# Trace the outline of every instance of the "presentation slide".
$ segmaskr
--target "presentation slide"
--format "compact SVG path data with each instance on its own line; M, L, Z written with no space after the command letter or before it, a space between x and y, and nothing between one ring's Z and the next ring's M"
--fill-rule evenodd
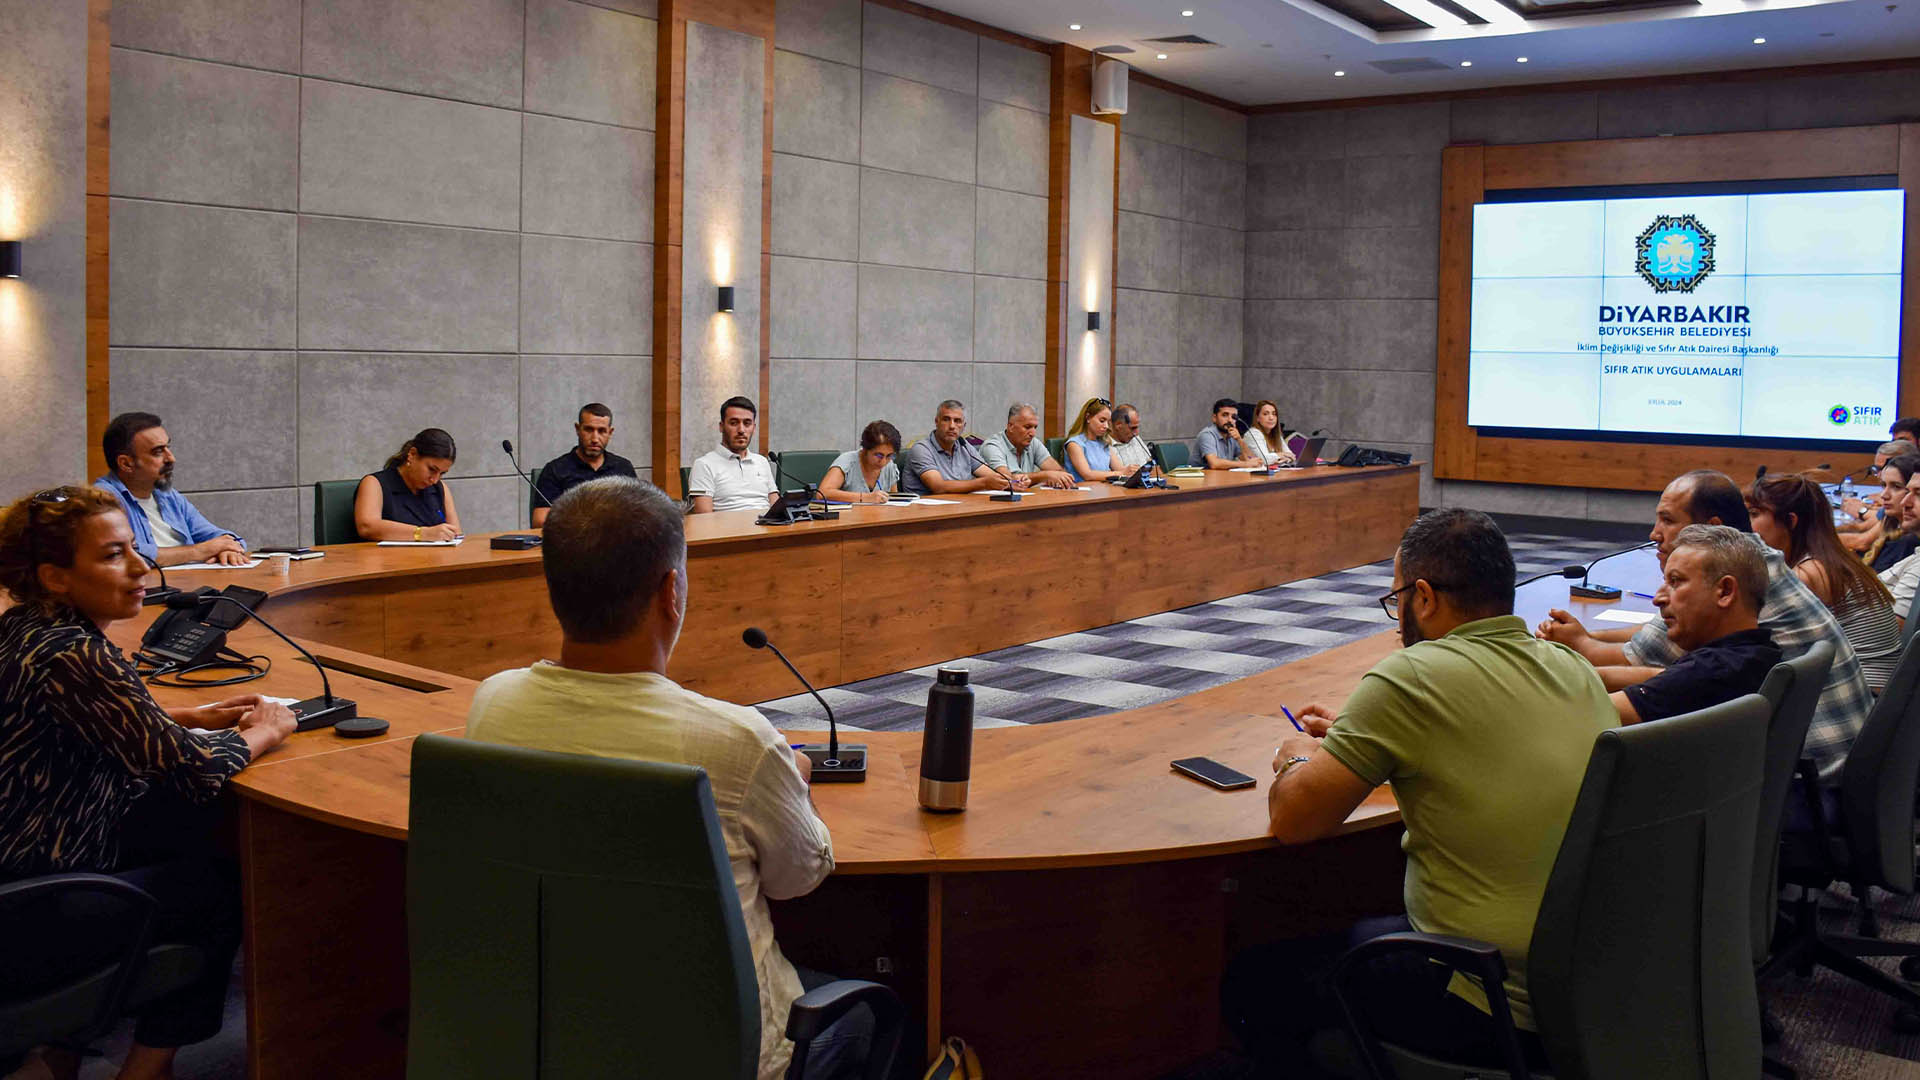
M1904 198L1901 190L1838 191L1486 203L1474 207L1468 420L1477 427L1852 441L1882 440L1896 412Z

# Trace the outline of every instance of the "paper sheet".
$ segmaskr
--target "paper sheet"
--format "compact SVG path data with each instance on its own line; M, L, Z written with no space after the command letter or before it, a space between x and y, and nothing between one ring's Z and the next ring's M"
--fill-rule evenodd
M452 540L430 541L379 541L376 546L385 547L451 547L458 546L465 540L464 536Z
M231 570L248 569L259 565L264 560L260 558L253 558L242 564L229 565L212 562L204 562L172 565L164 567L165 571L172 572L207 570Z
M1596 616L1596 621L1605 621L1623 623L1633 625L1640 625L1659 617L1657 612L1638 611L1621 609L1609 609Z
M957 505L959 500L944 499L923 497L911 503L897 504L900 505Z

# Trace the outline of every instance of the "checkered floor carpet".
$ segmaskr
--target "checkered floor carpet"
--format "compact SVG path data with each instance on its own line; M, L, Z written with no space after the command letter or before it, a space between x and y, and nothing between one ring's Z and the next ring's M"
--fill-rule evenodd
M1252 675L1388 629L1391 625L1376 600L1392 586L1390 560L1195 606L822 690L842 730L917 731L922 725L928 691L938 666L968 668L975 694L976 726L992 727L1047 723L1140 707ZM1578 539L1523 531L1509 535L1520 577L1587 560L1624 546L1617 540ZM759 705L776 727L801 730L825 728L825 714L810 696L802 694Z

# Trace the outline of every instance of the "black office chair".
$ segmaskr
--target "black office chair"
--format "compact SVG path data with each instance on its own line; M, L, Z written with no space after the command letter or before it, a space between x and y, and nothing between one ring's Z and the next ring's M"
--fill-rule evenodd
M1910 638L1892 678L1874 705L1850 749L1840 779L1840 821L1827 820L1811 759L1800 761L1801 788L1809 819L1817 823L1814 834L1784 834L1781 858L1781 881L1800 887L1785 940L1761 971L1765 975L1789 967L1806 976L1817 963L1890 996L1903 1005L1895 1014L1895 1027L1906 1032L1920 1031L1920 993L1860 958L1903 956L1902 970L1909 978L1920 977L1920 944L1884 940L1869 934L1828 934L1819 926L1819 894L1837 881L1848 881L1861 908L1863 929L1873 929L1867 891L1876 886L1904 896L1915 893L1915 788L1920 775L1920 654Z
M176 943L150 944L157 902L147 892L119 878L95 873L58 873L0 885L0 1064L38 1045L82 1046L109 1033L130 1010L191 984L200 975L206 959L196 947ZM86 933L97 936L104 925L117 931L113 941L88 940L88 951L117 953L112 961L58 973L14 969L9 958L20 954L10 943L24 936L65 935L57 917L62 904L85 897L96 907L87 920Z
M1757 694L1683 716L1606 731L1598 737L1540 906L1528 954L1528 985L1537 1029L1556 1077L1751 1078L1759 1073L1761 1054L1748 918L1749 894L1770 705ZM1507 1074L1515 1080L1530 1077L1503 987L1506 967L1497 947L1467 939L1403 932L1360 944L1340 960L1333 981L1368 1077L1483 1077L1491 1070L1440 1060L1383 1042L1374 1033L1353 982L1359 966L1390 952L1410 951L1479 977L1487 990L1493 1016L1504 1028Z
M425 734L414 742L408 859L408 921L412 977L407 1069L411 1080L603 1075L629 1062L635 1075L753 1079L760 1057L758 988L739 902L705 771L689 766L554 753ZM804 1074L806 1042L858 1004L868 1004L879 1020L867 1077L878 1080L889 1072L900 1041L904 1008L890 987L844 979L804 994L791 1009L785 1031L797 1043L789 1078Z
M1771 705L1753 870L1753 956L1757 974L1769 957L1779 924L1780 832L1797 765L1836 651L1832 643L1820 640L1799 657L1776 665L1758 691ZM1763 1060L1763 1070L1770 1076L1794 1078L1795 1070L1770 1057ZM1762 1008L1761 1019L1764 1042L1778 1039L1782 1029Z

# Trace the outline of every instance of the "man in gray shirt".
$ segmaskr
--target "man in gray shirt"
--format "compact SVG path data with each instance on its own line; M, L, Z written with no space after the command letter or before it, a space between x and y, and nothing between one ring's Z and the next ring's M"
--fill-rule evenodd
M932 432L906 452L901 470L902 490L919 495L955 494L1008 487L1008 480L983 460L979 453L961 437L966 427L965 407L960 401L950 399L939 403ZM1015 478L1012 485L1016 491L1031 486Z
M1237 423L1237 404L1232 398L1223 398L1216 401L1213 408L1213 425L1201 431L1197 438L1197 456L1205 469L1225 469L1264 464L1263 460L1252 453L1240 439Z
M1070 489L1077 486L1073 478L1047 451L1043 440L1038 437L1039 421L1037 412L1031 404L1017 403L1010 407L1006 429L987 439L980 449L981 458L1004 476L1023 478L1031 485Z

